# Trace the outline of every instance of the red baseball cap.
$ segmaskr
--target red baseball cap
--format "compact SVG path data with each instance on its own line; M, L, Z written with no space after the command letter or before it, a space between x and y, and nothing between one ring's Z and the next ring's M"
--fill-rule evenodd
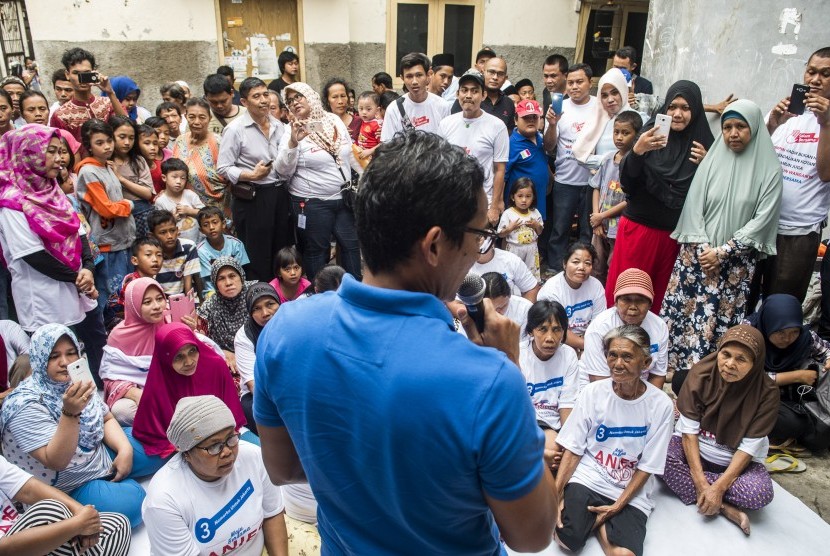
M540 105L535 100L526 99L522 100L516 104L516 115L519 117L523 117L529 115L533 115L542 116L542 111Z

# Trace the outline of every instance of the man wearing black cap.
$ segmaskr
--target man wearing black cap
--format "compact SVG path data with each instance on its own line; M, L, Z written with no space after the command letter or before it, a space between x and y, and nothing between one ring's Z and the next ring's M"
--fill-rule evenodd
M482 101L484 97L484 79L477 70L471 69L459 78L458 101L462 111L442 119L437 133L453 144L463 147L467 153L477 159L484 171L484 188L488 201L487 219L493 225L498 223L501 213L504 209L504 177L506 164L509 156L509 134L500 119L485 112L482 108Z
M430 79L429 92L441 97L451 84L453 80L455 63L453 54L449 53L443 53L434 55L432 62L432 76Z

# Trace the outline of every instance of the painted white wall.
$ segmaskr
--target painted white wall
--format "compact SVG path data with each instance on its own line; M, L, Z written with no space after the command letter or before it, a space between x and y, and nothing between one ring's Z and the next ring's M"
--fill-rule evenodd
M130 0L126 3L122 0L26 0L33 41L69 41L81 44L85 41L99 40L124 41L171 41L175 40L216 41L216 19L214 2L210 0Z
M388 4L387 0L349 0L349 32L352 42L367 43L386 43L387 8Z
M349 6L351 2L347 0L303 0L303 19L304 41L308 43L347 43L354 39L350 38Z
M576 42L578 30L579 13L574 12L574 0L539 0L524 2L513 0L484 0L484 22L483 39L485 45L562 46L572 47Z

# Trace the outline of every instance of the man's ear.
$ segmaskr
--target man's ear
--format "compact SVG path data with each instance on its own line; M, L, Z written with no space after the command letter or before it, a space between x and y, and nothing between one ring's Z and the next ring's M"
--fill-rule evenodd
M432 267L438 266L439 261L445 238L443 230L438 226L432 226L418 242L418 248L419 254L428 265Z

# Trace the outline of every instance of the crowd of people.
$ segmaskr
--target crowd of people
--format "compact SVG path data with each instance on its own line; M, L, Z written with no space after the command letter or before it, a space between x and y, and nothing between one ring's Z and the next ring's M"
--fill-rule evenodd
M554 540L573 552L595 533L607 554L642 554L657 475L685 503L707 516L721 514L750 534L746 512L767 506L774 496L769 471L800 471L803 451L825 452L830 444L829 411L815 391L830 386L830 325L811 330L802 311L830 207L830 47L816 50L806 62L804 109L793 114L788 96L766 113L748 98L705 105L704 92L694 81L680 80L661 92L637 72L637 50L624 46L603 75L554 53L541 63L541 104L531 77L509 82L508 61L484 47L470 69L457 67L453 54L409 53L400 60L401 95L382 71L362 93L335 76L318 91L299 79L299 57L288 50L278 57L280 76L269 84L254 76L238 81L226 65L204 79L202 95L183 81L161 84L162 102L153 111L141 106L141 88L130 76L107 77L89 50L70 48L52 75L54 104L29 80L13 76L0 80L0 380L2 387L0 422L0 547L16 554L127 554L131 528L146 523L153 554L315 554L325 542L345 553L382 553L406 545L431 553L492 552L500 540L516 550L539 550ZM454 297L469 270L484 278L484 329ZM830 322L830 291L826 287L822 318ZM829 256L822 265L822 282L830 280ZM714 136L706 112L718 117Z

